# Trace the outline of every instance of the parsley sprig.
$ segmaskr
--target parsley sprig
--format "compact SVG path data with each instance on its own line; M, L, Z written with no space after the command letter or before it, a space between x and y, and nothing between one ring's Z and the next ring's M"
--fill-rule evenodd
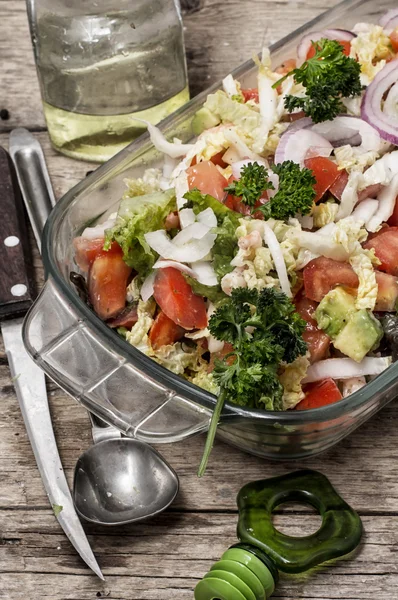
M311 42L315 50L315 55L304 62L302 66L291 71L273 85L274 89L292 74L296 83L301 83L306 89L306 95L302 97L291 95L286 95L284 103L286 108L290 113L299 108L316 123L332 119L346 110L340 98L357 96L361 94L362 88L360 81L360 72L361 68L359 62L352 58L346 56L342 45L336 40L322 39L317 42Z
M299 213L303 215L310 213L316 193L313 187L316 181L311 170L300 166L292 161L286 161L270 167L279 177L278 191L269 201L260 206L255 206L265 190L274 189L274 185L269 181L267 169L256 162L249 163L242 168L240 179L232 183L224 189L233 195L241 197L242 202L252 208L252 214L262 213L265 219L273 218L285 220Z
M300 168L300 166L292 161L285 161L270 168L279 176L278 192L266 203L258 208L257 210L263 214L265 219L272 218L281 220L285 220L298 214L305 215L311 212L316 193L314 187L316 180L311 169L304 168Z
M267 169L262 165L256 162L252 162L242 167L239 180L233 182L223 189L229 193L242 198L242 202L250 207L254 207L256 203L260 198L264 191L268 189L274 189L273 183L268 180Z
M213 445L217 427L225 400L239 405L254 408L262 407L271 410L281 410L283 389L277 375L281 361L289 363L307 352L307 347L301 336L307 323L295 312L295 307L285 294L274 289L265 288L260 292L255 289L238 288L232 291L232 296L222 304L210 318L209 327L211 334L219 340L231 344L233 349L222 360L216 359L213 375L221 388L209 429L203 456L198 473L199 477L204 474Z

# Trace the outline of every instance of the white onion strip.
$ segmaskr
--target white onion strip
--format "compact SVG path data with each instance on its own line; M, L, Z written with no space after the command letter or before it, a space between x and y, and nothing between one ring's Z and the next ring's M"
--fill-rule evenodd
M140 291L142 300L146 302L147 301L152 297L154 290L154 283L156 275L156 272L152 271L147 277L144 281Z
M199 222L195 222L179 232L173 239L172 242L175 246L181 247L193 240L201 240L205 235L209 233L210 228L203 224ZM188 262L187 260L183 262Z
M355 209L351 215L352 218L356 221L364 223L365 227L378 209L379 204L378 200L367 198L360 203Z
M353 171L349 175L348 180L341 197L341 201L339 207L336 217L337 221L350 215L358 201L358 188L361 178L361 173Z
M379 206L377 211L368 223L367 228L370 232L376 232L383 222L387 221L393 213L398 193L398 174L393 177L393 178L390 184L382 189L377 198Z
M217 222L217 218L213 210L209 207L208 208L198 214L196 218L198 222L204 225L210 229L216 228L218 223Z
M349 358L339 358L322 360L310 366L307 371L306 377L304 378L303 383L308 383L325 379L330 378L338 380L369 375L377 375L384 371L391 363L391 357L366 357L359 363Z
M269 226L263 222L264 240L270 251L278 276L280 284L282 290L288 297L292 297L291 289L283 254L275 234Z
M165 259L174 260L178 262L185 262L192 263L202 260L210 251L214 244L216 238L216 234L207 233L203 238L190 241L182 246L176 246L169 238L164 230L159 230L144 234L145 239L150 247Z
M199 261L192 264L192 268L193 276L198 282L208 286L215 286L219 283L215 272L210 262L206 261Z
M175 261L159 259L153 266L153 269L171 268L175 268L181 272L186 273L192 277L196 279L193 269L186 265L182 263Z

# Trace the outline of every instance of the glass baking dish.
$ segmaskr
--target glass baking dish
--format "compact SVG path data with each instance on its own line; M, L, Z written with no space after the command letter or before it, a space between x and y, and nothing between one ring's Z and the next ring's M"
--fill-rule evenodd
M149 135L145 134L72 189L57 203L46 225L42 247L47 280L44 288L25 320L23 334L27 350L43 370L60 386L88 409L129 436L154 443L177 441L207 429L216 398L159 365L130 345L102 322L78 296L69 280L69 271L74 270L72 241L85 227L116 206L125 188L124 177L139 177L146 168L160 165L161 157L151 144ZM338 403L321 408L297 412L269 412L247 409L231 404L225 405L218 434L221 439L248 452L273 459L298 458L314 455L329 448L346 436L394 398L398 392L398 362L362 389ZM359 21L377 22L380 16L396 4L391 0L376 3L372 0L346 0L273 45L271 49L274 67L295 54L296 45L305 33L330 27L350 28ZM192 138L191 119L210 92L222 87L219 82L161 123L161 129L168 138L178 137L185 142ZM232 72L244 87L254 87L257 68L251 60Z

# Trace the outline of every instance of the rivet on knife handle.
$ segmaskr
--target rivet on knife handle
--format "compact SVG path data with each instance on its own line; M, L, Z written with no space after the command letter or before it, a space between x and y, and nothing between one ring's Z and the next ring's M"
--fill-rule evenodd
M24 210L22 201L19 191L14 168L8 153L0 146L0 279L0 320L16 317L25 313L31 305L35 295L35 289L32 264L24 216Z

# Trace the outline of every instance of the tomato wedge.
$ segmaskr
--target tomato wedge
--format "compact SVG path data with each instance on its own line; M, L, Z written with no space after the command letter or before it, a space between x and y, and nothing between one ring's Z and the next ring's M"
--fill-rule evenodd
M90 300L97 315L104 320L109 319L114 317L124 309L126 300L126 288L128 280L132 270L123 260L121 251L119 247L119 252L102 252L94 259L89 270L88 279L88 288Z
M173 344L184 336L184 329L172 321L164 312L160 311L155 320L152 326L149 334L149 338L152 348L156 350L163 346Z
M207 316L204 298L194 294L191 287L186 280L180 271L169 266L168 268L158 269L154 284L154 297L164 314L176 324L188 330L195 329L204 329L207 325Z
M103 250L104 243L104 239L100 238L91 240L83 237L78 237L73 240L73 244L75 252L75 262L83 272L88 272L90 266L99 254L121 253L121 249L115 241L108 252Z
M324 257L320 257L310 262L304 269L303 273L305 294L309 299L320 302L327 293L338 285L342 285L351 290L356 290L359 284L358 278L351 267L348 263L340 262ZM376 271L376 280L378 287L378 292L375 310L382 312L394 310L398 299L398 278L388 274Z
M364 248L369 249L373 248L377 257L382 262L378 267L378 269L391 275L398 276L398 227L390 227L385 229L385 231L381 231L380 234L367 241L363 244Z
M305 293L306 297L319 303L325 295L331 290L338 285L342 285L348 288L356 289L359 283L358 278L352 268L348 263L336 261L325 257L320 257L313 260L305 267L303 272Z
M204 194L208 194L221 201L223 200L226 194L224 189L228 183L212 161L203 161L188 168L186 172L188 180L188 185L190 190L197 188Z
M339 175L329 189L330 192L336 199L341 200L342 194L347 184L348 180L348 172L345 170L341 170Z
M325 157L313 157L304 160L305 167L312 170L316 181L314 188L316 196L313 200L318 203L326 192L334 183L340 175L337 165L331 160Z
M342 399L342 395L333 379L329 378L324 380L307 384L303 388L306 397L294 408L297 410L304 410L322 407L336 402Z
M323 331L319 329L315 320L312 316L316 309L318 303L305 297L303 294L295 301L296 310L307 323L306 328L302 336L308 347L311 363L326 358L330 344L330 338Z
M350 56L351 48L351 43L348 41L337 40L343 48L343 52L346 56ZM311 45L310 49L308 51L307 56L307 60L314 57L316 53L315 48Z
M243 95L244 99L244 102L247 102L249 100L254 100L257 104L259 101L259 93L257 88L248 88L246 89L242 89L241 91Z

